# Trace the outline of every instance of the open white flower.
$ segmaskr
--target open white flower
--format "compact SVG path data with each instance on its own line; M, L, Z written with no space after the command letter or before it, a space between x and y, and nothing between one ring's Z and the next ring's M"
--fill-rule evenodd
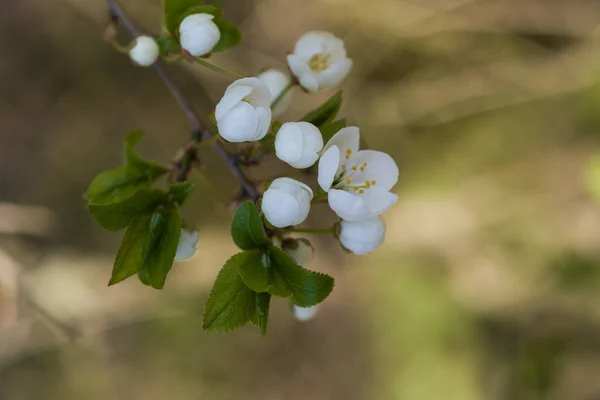
M272 183L263 196L261 207L266 219L274 226L278 228L282 228L300 224L307 218L310 208L310 203L313 197L313 192L306 184L290 178L277 178Z
M215 45L219 42L221 34L216 24L213 22L214 16L210 14L202 13L188 15L182 21L179 27L179 34L180 44L183 50L193 56L202 56L211 52Z
M272 98L269 90L262 81L253 77L240 79L232 83L226 90L223 97L217 105L215 111L215 116L219 133L223 138L231 142L235 142L256 141L261 139L267 134L271 121L271 116L270 103Z
M197 251L196 247L199 237L198 232L194 231L187 231L182 228L177 248L175 257L175 261L186 261L190 259L195 255Z
M385 224L381 216L376 216L365 220L357 221L348 221L342 220L340 224L340 231L339 238L343 247L355 254L366 254L375 250L384 242L386 229Z
M346 127L337 132L326 145L318 164L318 182L322 189L328 192L328 202L333 211L341 218L348 221L356 221L366 219L382 213L391 207L397 200L398 196L389 191L397 182L399 174L398 168L394 160L387 154L379 151L367 150L359 151L360 134L358 127Z
M313 306L309 307L302 307L294 305L293 308L294 317L299 321L303 321L302 322L310 320L314 318L316 314L318 309L318 305Z
M145 67L150 66L155 63L159 55L159 46L153 38L149 36L138 36L135 40L133 47L129 50L129 55L132 61L137 65Z
M352 66L352 60L346 57L346 52L343 41L332 34L328 32L320 31L309 31L299 38L295 46L294 53L287 56L287 59L290 69L297 78L302 87L310 91L315 91L319 89L330 88L335 86L343 80L349 72Z
M319 153L323 147L323 140L322 135L318 128L312 124L307 122L287 122L281 126L277 133L274 145L277 157L291 166L299 169L311 167L319 159Z
M263 72L257 76L268 88L272 96L273 101L288 87L291 81L290 77L284 73L276 69L270 69ZM272 109L272 115L276 117L284 113L290 106L292 102L292 96L293 92L290 88L282 97Z

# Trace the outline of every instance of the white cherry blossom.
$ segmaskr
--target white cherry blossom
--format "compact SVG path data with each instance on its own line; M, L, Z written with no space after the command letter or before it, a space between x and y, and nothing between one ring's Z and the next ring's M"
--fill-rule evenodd
M341 218L348 221L356 221L366 219L380 214L387 210L396 202L398 197L390 191L397 182L399 174L398 168L394 160L387 154L379 151L369 150L359 150L360 133L358 127L346 127L337 132L329 141L324 148L318 166L318 182L322 189L328 193L328 202L333 211Z
M231 142L235 142L256 141L261 139L267 134L271 121L271 115L270 104L272 97L268 89L263 82L258 79L253 77L239 79L232 83L226 90L223 97L217 105L215 111L215 116L219 133L223 138Z
M129 55L131 59L136 65L145 67L150 66L155 63L158 58L159 54L159 46L153 38L149 36L139 36L133 41L135 42L133 46L129 51Z
M290 77L281 71L274 69L268 69L257 76L268 88L272 96L273 102L285 89L287 91L272 109L272 113L273 117L277 117L285 112L291 105L293 98L293 93L292 89L287 90L288 87L291 81Z
M190 259L195 255L197 251L196 246L199 239L198 232L194 231L189 231L182 229L181 232L177 248L175 257L175 261L179 262L182 261L186 261Z
M299 38L297 42L293 54L287 55L287 60L291 71L297 78L301 86L309 91L315 91L320 89L329 88L336 86L344 79L349 72L352 66L352 60L347 57L343 41L332 34L328 32L320 31L309 31Z
M290 178L277 178L272 183L263 196L261 207L265 217L272 225L278 228L282 228L300 224L307 218L310 208L310 203L313 197L313 192L306 184Z
M293 304L293 309L294 317L299 321L305 322L314 318L318 310L318 305L307 307L302 307L294 305Z
M274 145L277 157L291 166L299 169L311 167L319 159L319 153L323 147L323 139L321 133L317 127L310 123L301 121L303 122L288 122L282 125L277 133Z
M193 56L202 56L211 52L215 45L219 42L221 34L216 24L213 22L214 16L210 14L202 13L188 15L182 21L179 27L179 36L180 44L183 50Z

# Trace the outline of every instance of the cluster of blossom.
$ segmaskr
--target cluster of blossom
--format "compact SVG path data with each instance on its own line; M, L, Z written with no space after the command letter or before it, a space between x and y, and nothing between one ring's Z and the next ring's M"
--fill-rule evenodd
M397 196L390 191L398 181L398 168L394 160L386 153L372 150L360 150L360 129L353 126L342 128L325 144L319 128L308 122L285 122L277 131L274 143L276 157L294 168L303 169L318 165L318 185L327 195L328 206L341 218L336 232L342 247L355 254L365 254L373 251L383 243L386 231L384 222L380 215L397 201ZM234 143L259 141L269 133L273 116L280 116L292 103L292 86L298 85L308 92L335 87L346 77L352 66L352 60L347 57L343 41L328 32L311 31L299 38L292 54L287 55L287 63L293 78L278 70L270 69L257 76L239 79L228 87L215 109L215 118L219 134L223 139ZM302 224L308 217L314 192L307 184L294 179L285 177L275 179L262 196L261 208L265 218L274 228L287 228ZM194 57L209 54L220 38L219 30L209 14L193 14L184 18L179 27L180 43L183 50ZM130 57L137 65L150 66L158 59L159 47L151 37L139 36L130 50ZM184 260L194 255L198 234L184 233L181 237L176 260ZM306 319L312 317L313 309L296 309L298 319Z

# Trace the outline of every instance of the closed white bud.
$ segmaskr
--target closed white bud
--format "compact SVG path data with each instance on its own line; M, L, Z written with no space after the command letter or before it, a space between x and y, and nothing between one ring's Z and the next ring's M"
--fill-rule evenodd
M342 220L340 224L340 231L339 238L343 247L355 254L366 254L371 252L378 248L384 242L386 229L383 219L379 216L375 216L361 221L348 221Z
M299 181L289 178L279 178L274 180L263 196L261 207L266 219L275 227L280 228L297 225L301 223L307 218L310 208L310 203L313 197L313 193L310 187Z
M240 79L232 83L226 90L222 98L217 105L215 111L215 116L219 133L223 138L231 142L237 142L256 141L261 139L267 134L271 121L271 112L270 108L271 96L269 90L262 81L257 78L249 77Z
M280 127L275 140L275 149L277 157L291 166L299 169L311 167L319 159L319 153L322 149L324 145L322 135L318 128L312 124L307 122L287 122Z
M285 239L281 246L286 253L300 266L305 266L309 265L312 260L314 252L314 249L311 244L307 239L302 238L298 239Z
M352 60L347 57L343 41L332 34L328 32L318 31L310 31L301 36L295 46L294 53L287 56L287 60L291 71L297 78L302 87L309 91L315 91L321 89L330 88L339 84L346 76L349 72L352 66Z
M294 305L293 308L294 317L299 321L303 321L302 322L310 320L314 318L316 314L318 309L318 305L313 306L309 307L301 307Z
M190 15L184 18L179 27L179 36L180 44L183 50L193 56L202 56L211 52L220 39L221 34L216 24L213 22L214 16L210 14L202 13Z
M175 257L175 261L186 261L190 259L195 255L197 251L196 246L199 239L198 232L194 231L187 231L182 228L177 248Z
M146 67L151 65L155 63L158 58L159 54L159 47L156 41L152 37L146 36L139 36L134 40L135 42L133 46L129 51L129 55L132 61L137 65Z
M270 69L263 72L257 76L267 87L272 95L272 99L275 100L289 85L291 81L290 77L284 73L276 69ZM292 91L290 88L282 97L272 109L272 115L276 117L284 113L290 106L292 102Z

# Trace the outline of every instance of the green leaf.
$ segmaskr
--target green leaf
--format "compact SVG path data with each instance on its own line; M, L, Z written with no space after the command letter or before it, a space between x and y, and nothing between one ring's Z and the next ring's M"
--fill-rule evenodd
M252 290L256 292L266 292L270 286L270 281L268 268L269 264L267 261L268 257L265 253L259 250L252 250L239 253L232 257L231 262L235 262L237 266L239 274L246 285Z
M272 264L270 271L274 271L271 276L272 280L272 285L268 292L272 294L283 293L290 293L293 303L302 307L307 307L315 305L323 301L332 291L334 284L334 279L327 275L307 270L297 264L281 249L271 244L269 247Z
M125 139L124 156L125 165L137 168L144 171L151 181L153 181L167 172L165 168L155 163L150 162L144 159L135 149L135 145L140 142L145 134L143 130L135 130L127 134Z
M241 32L237 26L233 23L225 20L217 19L214 21L218 28L221 34L219 42L215 46L211 51L212 53L221 52L229 49L238 45L241 41L242 36Z
M195 184L191 182L183 182L175 184L169 186L169 192L173 198L179 205L183 205L185 202L194 191L195 187Z
M204 330L211 332L221 332L230 331L242 326L250 319L249 311L253 305L253 293L245 284L238 272L238 265L240 260L239 253L228 260L222 268L215 281L209 297L205 305L203 325Z
M132 196L118 203L102 204L90 204L88 208L92 216L99 225L110 231L118 231L128 226L132 220L142 215L153 212L158 206L166 200L165 193L156 189L142 188Z
M120 202L130 197L142 188L148 187L153 179L148 175L146 170L135 167L127 166L123 166L111 170L100 173L92 182L84 195L91 204L107 204Z
M271 295L268 293L252 293L250 307L248 311L250 320L252 323L260 328L263 335L266 335L267 326L268 322L269 310Z
M320 129L324 142L327 143L335 133L336 133L341 129L347 126L346 119L341 119L335 121L326 123L321 126Z
M177 40L174 36L170 34L166 34L155 38L156 41L159 47L160 55L165 56L174 53L180 50L180 46Z
M266 246L269 243L259 211L253 203L249 201L245 201L237 208L232 221L231 232L233 240L238 247L244 250L250 250Z
M115 284L137 273L142 281L157 289L162 289L167 275L172 266L174 259L181 230L181 218L178 210L174 206L157 210L150 214L144 215L133 220L125 233L118 251L109 285Z
M184 18L190 15L198 13L203 13L215 15L215 19L219 18L223 10L213 5L204 4L203 0L163 0L164 24L167 31L171 33L175 33Z
M337 93L330 98L324 103L320 106L303 117L302 120L311 123L319 128L328 122L333 121L339 110L341 106L342 100L342 91L338 91Z

